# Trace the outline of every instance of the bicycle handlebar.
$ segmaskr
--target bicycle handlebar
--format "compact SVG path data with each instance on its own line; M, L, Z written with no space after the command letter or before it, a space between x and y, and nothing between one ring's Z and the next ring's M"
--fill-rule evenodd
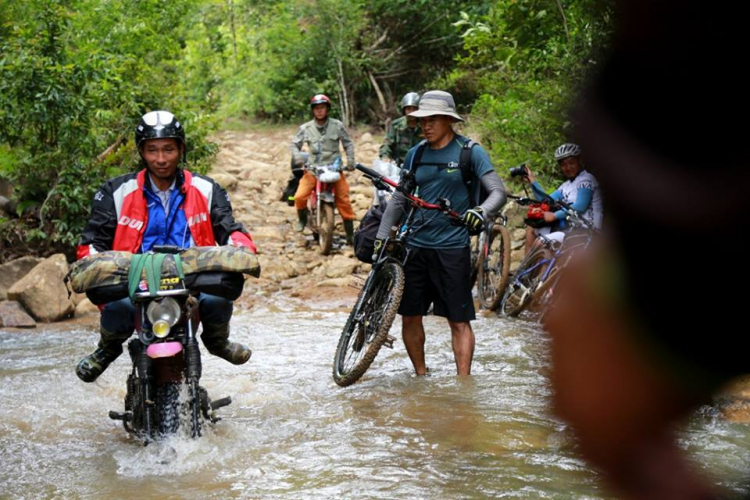
M461 221L461 216L450 208L450 201L442 197L437 204L430 203L412 194L402 186L374 170L358 163L354 167L365 174L365 176L371 179L374 185L380 189L394 189L404 194L411 203L416 207L431 210L437 210L444 213L456 222Z
M561 200L555 200L547 195L541 200L537 200L530 198L517 196L508 194L507 197L516 201L519 205L526 206L534 203L545 202L550 203L550 210L557 210L560 206L574 222L578 223L591 230L595 229L592 223L580 215L578 213L571 205Z

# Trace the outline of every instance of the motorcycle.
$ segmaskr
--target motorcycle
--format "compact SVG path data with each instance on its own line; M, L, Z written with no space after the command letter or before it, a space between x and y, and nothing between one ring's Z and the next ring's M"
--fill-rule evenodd
M184 425L191 438L200 437L205 422L215 423L220 420L215 411L230 404L232 400L229 396L213 401L200 383L202 372L201 356L196 333L198 322L198 297L199 292L186 286L185 279L177 274L162 273L158 285L158 290L150 290L147 282L141 280L132 299L136 307L136 327L137 337L129 341L128 350L132 364L132 370L127 379L127 392L124 400L125 412L110 411L109 418L122 421L125 430L147 444L152 441L175 434ZM180 253L177 247L156 247L154 256ZM242 274L231 277L241 289Z
M386 162L378 159L373 162L372 167L373 170L397 183L400 181L401 173L401 168L396 163L390 162ZM373 186L373 206L380 206L383 210L392 196L392 190L384 189Z
M327 165L313 165L306 162L304 169L312 174L316 179L316 185L307 202L309 216L308 225L317 240L323 255L328 255L332 248L335 223L334 215L335 201L334 185L341 177L341 159L337 157L333 164Z

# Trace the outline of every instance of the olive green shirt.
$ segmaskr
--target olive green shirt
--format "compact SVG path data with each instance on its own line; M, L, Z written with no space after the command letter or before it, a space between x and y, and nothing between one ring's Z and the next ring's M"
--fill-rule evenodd
M342 122L329 117L323 126L318 126L314 119L301 125L297 133L293 139L290 147L293 158L297 158L306 142L310 156L310 164L325 165L332 164L337 156L340 156L339 141L346 151L347 165L353 167L355 163L354 156L354 144Z
M381 159L387 157L392 159L398 164L402 163L409 149L415 146L424 138L421 129L418 124L415 128L410 128L407 123L407 116L402 116L392 122L387 132L384 142L379 151L379 156Z

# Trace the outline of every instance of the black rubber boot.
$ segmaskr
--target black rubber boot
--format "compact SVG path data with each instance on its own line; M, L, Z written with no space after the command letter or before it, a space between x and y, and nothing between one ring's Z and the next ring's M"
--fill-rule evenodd
M308 218L308 209L297 210L298 216L298 221L295 225L295 231L299 232L303 232L307 224Z
M203 332L201 336L204 345L211 354L221 358L233 364L238 365L244 364L250 359L252 352L250 349L242 344L229 341L229 323L218 325L203 325Z
M89 383L94 382L123 351L122 343L128 337L122 338L101 328L99 345L95 351L81 360L76 367L76 375L83 381Z
M353 220L344 220L343 223L346 235L346 244L352 247L353 243L354 231Z

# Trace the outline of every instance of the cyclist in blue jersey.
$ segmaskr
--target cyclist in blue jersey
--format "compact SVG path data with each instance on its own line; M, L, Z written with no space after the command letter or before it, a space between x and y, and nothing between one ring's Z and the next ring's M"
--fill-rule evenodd
M529 182L535 197L541 200L548 196L554 200L564 202L568 204L585 219L592 223L595 228L601 228L603 213L603 204L598 182L594 176L585 169L581 160L581 149L578 145L571 143L564 143L555 150L555 157L566 181L552 193L548 195L537 181L530 168L526 166L525 182ZM537 236L541 234L548 238L562 242L565 232L565 223L566 213L563 209L555 212L547 212L543 214L544 221L550 225L540 228L526 227L526 254L530 251Z
M417 375L426 375L424 347L425 333L422 320L432 303L435 315L446 317L452 334L452 344L458 375L469 375L474 351L475 339L470 323L475 317L470 278L469 230L476 231L483 227L485 217L492 217L504 203L506 198L502 182L495 171L486 151L479 144L471 148L470 174L490 193L482 203L474 206L460 167L460 155L468 139L454 132L452 123L464 120L456 113L453 97L447 92L431 91L424 94L419 103L419 109L410 114L419 119L426 142L409 149L405 159L405 168L413 173L419 196L432 204L443 198L449 199L452 210L463 214L464 225L454 225L447 217L424 211L416 214L415 221L430 221L409 241L410 255L405 267L405 286L399 312L402 316L402 330L404 343ZM397 192L389 203L378 231L375 246L376 257L391 227L398 222L407 205L405 196Z

